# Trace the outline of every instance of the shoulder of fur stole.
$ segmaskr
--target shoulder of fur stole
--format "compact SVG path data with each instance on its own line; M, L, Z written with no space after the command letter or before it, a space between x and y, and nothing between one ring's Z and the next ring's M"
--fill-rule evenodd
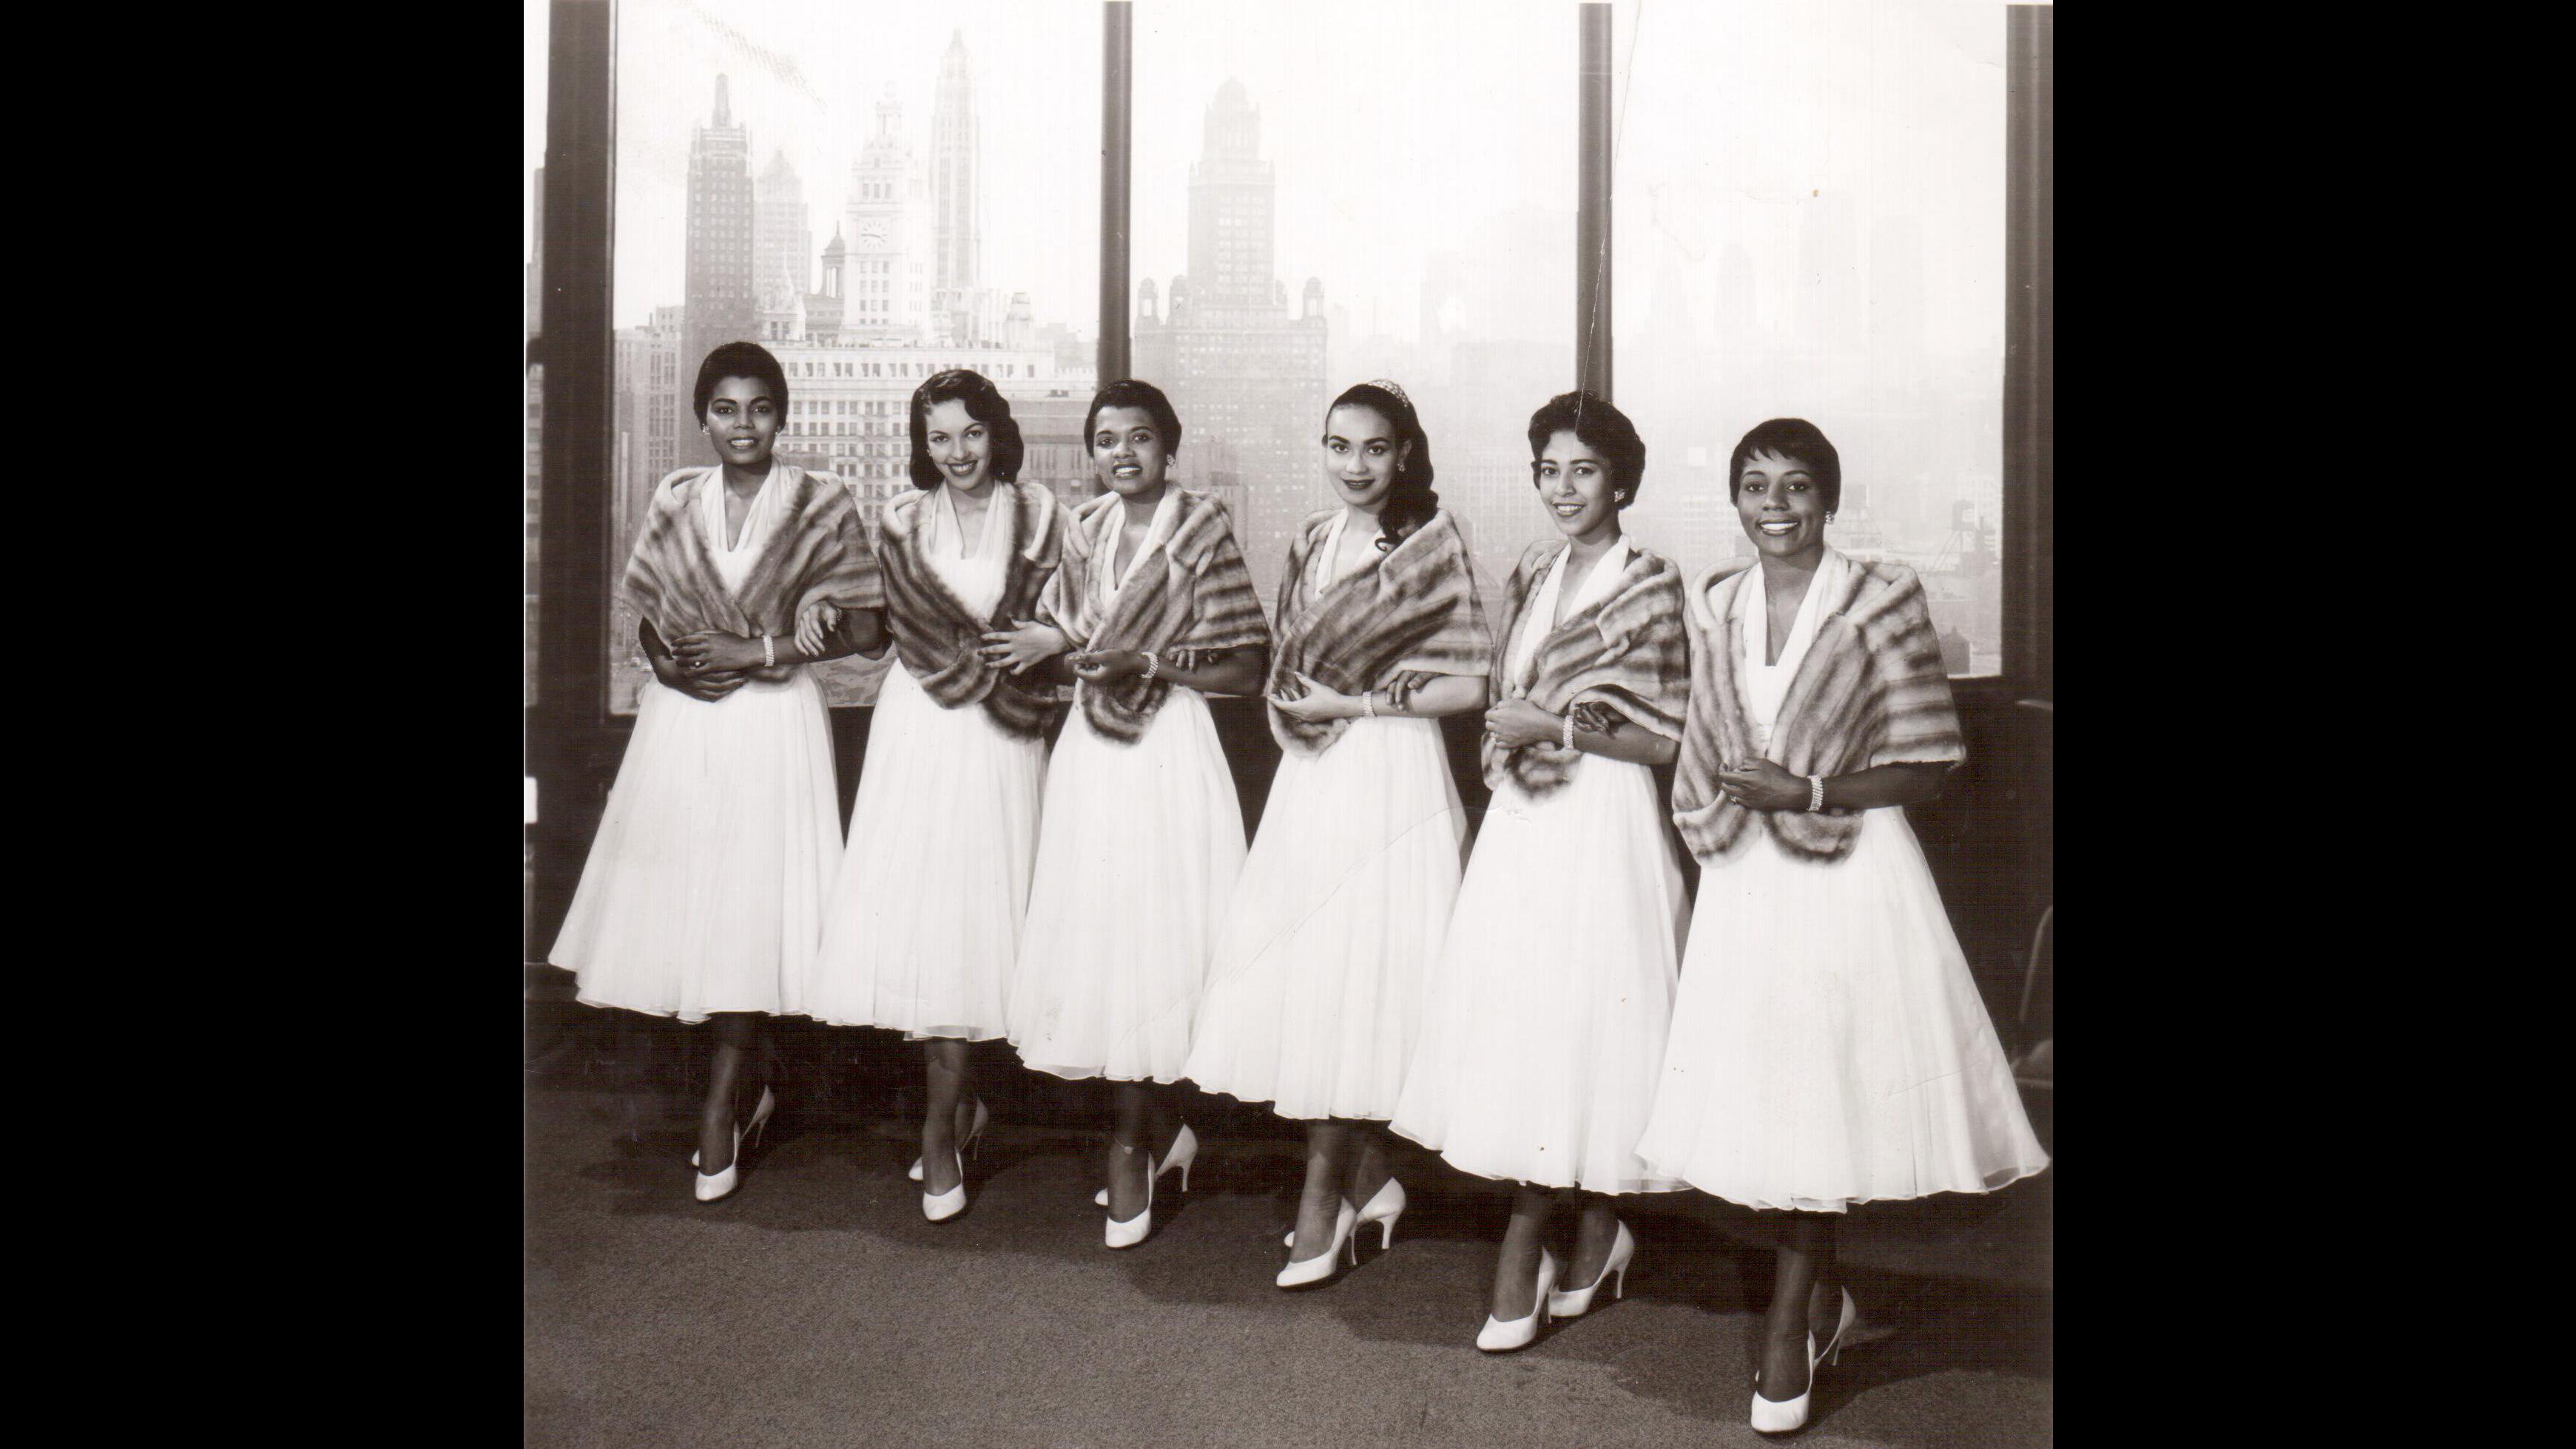
M1571 545L1562 537L1554 539L1538 539L1526 546L1515 567L1514 580L1518 581L1536 577L1538 571L1551 556Z
M1866 562L1852 561L1852 567L1859 577L1853 598L1842 611L1850 625L1864 630L1883 626L1896 617L1916 612L1928 613L1928 604L1918 574L1907 564L1890 558Z
M1019 552L1031 562L1052 567L1065 531L1059 527L1063 510L1048 487L1034 481L1014 481L1021 521L1027 540Z
M1721 617L1712 606L1712 591L1719 585L1732 582L1740 589L1741 579L1749 575L1754 565L1751 561L1732 560L1708 567L1690 579L1685 598L1691 624L1703 633L1715 633Z
M1073 507L1063 532L1062 548L1065 555L1088 560L1093 553L1092 528L1101 516L1119 505L1120 497L1113 491L1106 491Z
M689 494L691 484L715 471L717 465L694 465L673 470L656 485L651 498L651 507L661 510L675 509L684 505Z
M1230 511L1221 498L1209 492L1181 490L1180 497L1181 514L1164 546L1167 557L1193 574L1206 564L1220 541L1232 535Z

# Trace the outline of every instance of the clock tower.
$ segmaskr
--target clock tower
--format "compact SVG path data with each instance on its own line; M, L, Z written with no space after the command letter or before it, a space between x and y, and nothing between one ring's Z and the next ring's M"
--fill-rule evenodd
M914 193L918 190L910 150L902 138L900 106L890 85L875 106L876 126L852 166L844 236L847 244L843 331L862 335L913 334L920 324L920 306L909 285L919 250L911 236Z

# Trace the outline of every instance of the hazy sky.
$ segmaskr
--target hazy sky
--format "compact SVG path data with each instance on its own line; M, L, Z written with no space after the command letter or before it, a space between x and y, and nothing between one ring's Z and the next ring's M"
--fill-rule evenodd
M1913 216L1920 226L1925 340L1938 352L2001 348L2003 8L1991 0L1624 0L1614 10L1618 327L1626 335L1652 306L1678 307L1699 324L1716 309L1715 260L1730 241L1753 257L1755 321L1772 329L1792 323L1805 204L1840 192L1859 245L1884 216ZM1163 283L1186 265L1186 181L1208 102L1226 78L1241 80L1262 115L1262 145L1279 178L1278 272L1292 299L1313 274L1360 332L1414 333L1424 259L1443 248L1511 249L1514 235L1483 224L1521 207L1572 213L1575 189L1576 7L1567 0L1136 0L1133 276ZM937 63L954 30L972 53L982 137L985 283L1030 292L1038 318L1095 330L1101 6L1094 0L951 0L938 6L858 0L619 0L616 323L624 327L683 297L685 177L691 127L709 118L716 74L729 74L733 112L751 127L755 171L782 150L803 181L817 252L829 238L877 97L892 84L917 155L926 151ZM529 0L526 169L543 159L545 5ZM1548 331L1571 323L1561 295L1533 303ZM1665 261L1680 297L1655 297L1656 262Z

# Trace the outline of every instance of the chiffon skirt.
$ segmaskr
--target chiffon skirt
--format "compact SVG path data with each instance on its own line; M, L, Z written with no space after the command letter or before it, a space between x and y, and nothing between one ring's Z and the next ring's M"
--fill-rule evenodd
M1180 1078L1218 929L1247 852L1236 790L1207 705L1196 691L1174 687L1135 744L1114 743L1095 731L1078 706L1067 720L1050 761L1034 876L1015 974L1008 993L1010 1038L1027 1066L1059 1076L1170 1083Z
M1264 816L1228 909L1184 1073L1205 1090L1272 1104L1282 1117L1384 1119L1392 1115L1420 1021L1425 983L1458 890L1465 820L1436 721L1361 718L1319 756L1287 751L1274 778Z
M2008 1062L1948 921L1931 875L1900 806L1868 810L1850 855L1837 862L1792 858L1762 829L1748 830L1730 855L1705 862L1660 1083L1639 1153L1655 1169L1724 1199L1754 1207L1839 1212L1850 1203L1989 1190L2038 1171L2048 1162L2027 1121Z
M989 1040L1005 1034L1008 980L1016 957L1035 847L1046 760L1044 740L1012 738L978 705L940 708L897 660L882 683L844 852L804 998L806 1013L829 1024L886 1026L913 1036Z
M801 669L780 683L747 682L719 701L701 701L651 681L639 693L636 722L569 913L546 959L578 973L578 1000L700 1022L713 1012L797 1013L839 850L839 822L828 720L822 694L809 672Z
M1563 788L1535 798L1508 779L1497 789L1475 844L1431 983L1427 1013L1391 1129L1439 1152L1451 1165L1481 1177L1613 1194L1678 1190L1682 1183L1650 1174L1635 1152L1659 1077L1687 908L1677 856L1663 829L1660 804L1649 767L1596 757L1583 760Z

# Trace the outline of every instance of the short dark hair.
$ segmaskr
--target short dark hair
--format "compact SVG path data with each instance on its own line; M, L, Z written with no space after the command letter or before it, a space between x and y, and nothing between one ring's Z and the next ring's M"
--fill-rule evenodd
M1429 520L1438 510L1438 495L1432 486L1435 476L1428 439L1414 407L1398 388L1378 382L1364 382L1345 389L1328 408L1326 424L1332 411L1345 406L1362 406L1378 413L1395 427L1399 443L1410 442L1410 449L1399 454L1393 485L1379 515L1381 530L1377 545L1381 552L1391 552L1410 531Z
M1108 382L1095 393L1086 416L1083 440L1087 453L1096 452L1093 443L1100 414L1111 408L1136 408L1147 412L1161 436L1166 454L1177 453L1181 442L1183 427L1165 393L1151 383L1133 379Z
M926 378L915 390L910 401L910 477L917 487L926 490L939 486L943 476L928 454L926 439L926 415L940 402L961 401L971 419L986 425L994 440L990 476L1000 481L1015 481L1025 458L1024 442L1005 398L990 380L969 369L950 369Z
M1838 509L1841 487L1839 456L1834 446L1815 424L1800 418L1776 418L1762 422L1746 433L1731 454L1728 479L1730 500L1740 492L1740 480L1747 460L1761 452L1803 462L1820 492L1827 511Z
M1557 432L1570 432L1605 460L1621 508L1636 500L1646 459L1646 447L1629 418L1607 401L1588 391L1573 391L1554 396L1531 416L1527 434L1534 463Z
M789 410L789 391L783 368L770 352L753 342L735 341L721 344L710 351L702 363L695 384L693 398L693 415L703 422L715 388L727 377L749 377L761 381L770 389L779 414L783 418Z

